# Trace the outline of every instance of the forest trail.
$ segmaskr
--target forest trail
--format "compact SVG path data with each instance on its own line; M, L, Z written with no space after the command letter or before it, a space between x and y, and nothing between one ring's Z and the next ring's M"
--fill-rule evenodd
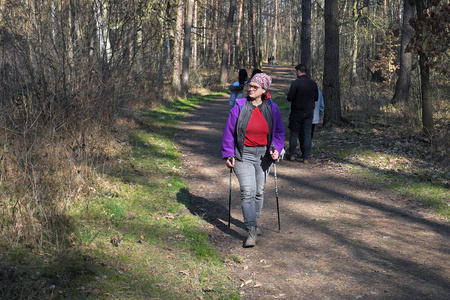
M212 241L222 254L230 258L227 262L230 277L240 290L241 299L450 299L450 225L430 215L411 210L400 199L372 183L364 182L329 160L313 158L308 165L297 162L281 161L277 166L281 229L279 234L278 227L274 179L272 172L266 186L264 208L259 222L263 232L255 248L242 248L246 235L240 205L239 185L233 173L232 192L231 228L227 228L228 210L229 171L221 157L221 136L228 114L228 97L222 97L207 103L187 116L180 126L177 141L184 160L186 178L191 184L189 195L193 203L190 208L191 212L202 216L207 221ZM291 67L264 65L263 70L274 79L270 91L273 96L277 92L287 90L295 75ZM239 263L235 257L244 258ZM315 138L320 138L320 131Z

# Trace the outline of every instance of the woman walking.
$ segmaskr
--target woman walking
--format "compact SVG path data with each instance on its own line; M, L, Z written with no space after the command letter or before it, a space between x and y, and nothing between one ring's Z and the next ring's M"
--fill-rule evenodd
M248 231L248 237L244 244L245 247L252 247L256 245L257 235L262 233L257 223L262 211L264 196L264 189L269 171L272 164L278 157L284 147L284 140L285 132L280 111L278 107L267 94L272 80L266 73L258 73L251 78L249 84L249 96L236 100L236 104L230 112L222 137L222 154L228 168L233 168L240 184L241 198L241 206L245 225Z

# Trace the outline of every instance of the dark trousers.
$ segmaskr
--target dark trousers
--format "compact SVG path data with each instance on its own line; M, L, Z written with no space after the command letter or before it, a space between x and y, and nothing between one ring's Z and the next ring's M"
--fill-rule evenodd
M289 155L293 156L295 152L297 144L297 138L300 143L300 148L302 153L302 157L304 160L308 160L310 155L312 139L312 128L313 112L298 113L291 112L289 120L290 137L289 144Z

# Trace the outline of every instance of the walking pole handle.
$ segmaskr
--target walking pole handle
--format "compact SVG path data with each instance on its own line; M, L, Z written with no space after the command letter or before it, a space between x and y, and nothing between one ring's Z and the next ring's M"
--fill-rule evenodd
M274 144L272 144L271 149L272 153L276 150L274 146ZM278 160L274 160L274 165L277 161Z

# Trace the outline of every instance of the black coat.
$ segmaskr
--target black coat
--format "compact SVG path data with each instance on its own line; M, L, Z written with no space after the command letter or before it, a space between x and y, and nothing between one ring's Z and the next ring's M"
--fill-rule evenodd
M315 107L315 103L318 99L318 87L315 81L314 81L307 76L301 76L291 83L291 86L286 98L291 104L291 113L296 113L312 112Z

